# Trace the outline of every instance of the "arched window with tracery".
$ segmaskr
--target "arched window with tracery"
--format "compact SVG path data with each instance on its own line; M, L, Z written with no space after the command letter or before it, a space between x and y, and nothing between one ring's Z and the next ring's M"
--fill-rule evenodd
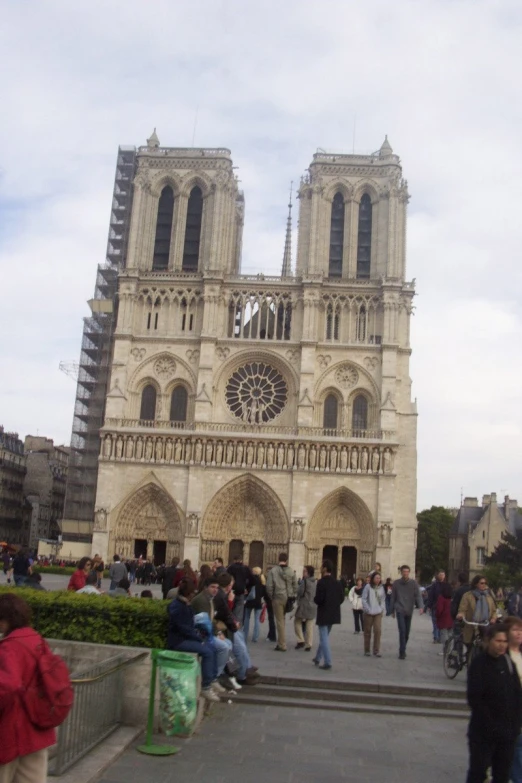
M357 278L365 279L370 278L371 256L372 220L372 203L369 194L365 193L361 199L359 207L358 235L357 258L357 270L356 274Z
M153 270L163 270L168 268L170 251L173 218L174 204L174 194L171 186L166 186L162 191L159 199L153 259Z
M353 402L352 417L352 429L355 433L367 430L368 426L368 402L365 396L360 394L356 396Z
M367 312L366 308L363 304L359 309L357 313L356 320L356 342L366 342L367 330Z
M140 413L140 420L147 421L152 421L155 419L156 409L156 390L154 386L149 384L142 390Z
M329 269L328 276L338 278L342 276L343 252L344 234L345 206L344 199L341 193L336 193L333 199L331 213L330 243L329 254Z
M323 428L326 430L336 430L338 426L338 402L337 397L333 394L329 394L325 399L323 409Z
M340 314L338 305L328 304L326 312L326 340L338 341L339 339Z
M200 188L197 186L192 189L188 200L187 215L183 256L182 263L182 271L189 272L198 272L203 206L203 196Z
M173 389L171 396L170 413L170 421L185 422L187 417L187 413L188 393L184 386L178 386Z

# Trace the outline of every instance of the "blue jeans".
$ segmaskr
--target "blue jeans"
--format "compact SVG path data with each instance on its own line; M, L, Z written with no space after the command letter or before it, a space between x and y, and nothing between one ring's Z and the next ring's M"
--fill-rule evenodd
M510 780L514 783L522 783L522 735L519 735L515 747L515 751L512 765L510 775Z
M329 636L332 626L318 625L319 639L319 646L314 660L320 662L322 657L325 665L332 665L331 653L329 641Z
M251 666L251 661L248 652L244 636L242 630L237 630L233 636L233 652L237 660L239 667L237 674L237 679L242 680L246 678L246 672Z
M391 613L391 595L387 595L386 594L385 599L386 616L389 616Z
M242 595L237 595L235 599L234 607L232 613L238 621L239 623L243 623L244 610L245 606L245 602L246 598L244 594Z
M411 625L412 617L411 615L406 615L400 612L396 612L399 635L399 655L406 655L406 647L409 637Z
M22 587L26 584L27 580L27 577L22 575L14 575L14 580L15 586L22 586Z
M216 666L217 656L217 652L214 646L208 643L199 642L195 640L185 640L176 646L175 650L183 652L197 653L201 657L202 688L208 688L216 678L217 664Z
M440 631L438 627L437 626L437 620L435 611L435 607L432 607L431 611L431 615L433 631L433 637L434 641L440 641Z
M227 639L221 639L217 637L213 637L213 642L216 652L216 675L217 677L223 674L224 668L228 660L230 651L232 650L232 642Z
M257 642L259 637L261 608L257 609L250 607L245 606L244 612L243 631L246 643L248 643L248 638L250 625L250 621L251 613L254 612L254 628L252 638L252 642Z

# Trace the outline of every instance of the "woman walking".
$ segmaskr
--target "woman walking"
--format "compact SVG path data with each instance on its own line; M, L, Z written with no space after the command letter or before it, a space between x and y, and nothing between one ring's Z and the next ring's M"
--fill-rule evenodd
M374 572L369 583L364 587L362 595L362 601L364 616L363 622L364 630L364 652L365 656L370 656L371 638L373 629L373 652L374 656L381 657L380 649L382 618L385 608L385 594L383 586L381 584L381 576L379 572Z
M354 634L359 634L363 629L363 616L362 595L364 587L364 583L362 578L358 578L355 584L348 593L348 600L352 606L354 621Z
M443 657L444 653L444 648L449 636L449 632L453 627L453 619L451 615L451 602L453 595L453 589L449 583L443 581L440 592L435 608L436 625L440 632L440 643L442 648L438 655Z
M310 652L313 642L313 627L317 612L317 607L314 601L317 585L314 574L314 567L310 565L303 568L303 576L297 588L297 606L295 614L294 626L297 642L295 649L303 649ZM303 637L303 630L305 634Z

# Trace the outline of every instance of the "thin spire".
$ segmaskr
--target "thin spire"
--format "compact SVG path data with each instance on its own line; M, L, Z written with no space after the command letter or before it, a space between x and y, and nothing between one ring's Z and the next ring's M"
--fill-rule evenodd
M281 277L290 277L292 273L292 218L291 212L292 208L292 200L293 182L291 182L290 193L288 208L288 214L286 232L284 252Z

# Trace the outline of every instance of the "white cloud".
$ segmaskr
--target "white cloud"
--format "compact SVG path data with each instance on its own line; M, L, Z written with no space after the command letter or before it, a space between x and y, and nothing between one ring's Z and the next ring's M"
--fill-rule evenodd
M289 181L297 182L317 147L351 152L356 114L355 149L376 150L386 133L402 159L411 192L408 273L418 281L417 312L412 325L414 390L419 400L419 506L458 502L461 484L469 495L505 488L522 500L521 471L516 445L520 440L520 251L522 232L519 175L521 107L520 62L521 7L518 1L437 0L360 3L350 0L266 2L254 5L234 0L199 0L190 4L158 0L110 0L71 4L65 0L47 0L31 4L5 3L0 38L3 119L0 129L0 268L3 298L0 313L2 376L0 395L3 424L24 434L37 428L60 441L69 439L75 388L73 382L57 372L58 359L77 359L86 300L92 295L96 266L104 257L117 144L142 144L155 124L163 144L190 146L195 129L195 144L231 147L246 198L244 261L246 268L279 272L282 257Z

